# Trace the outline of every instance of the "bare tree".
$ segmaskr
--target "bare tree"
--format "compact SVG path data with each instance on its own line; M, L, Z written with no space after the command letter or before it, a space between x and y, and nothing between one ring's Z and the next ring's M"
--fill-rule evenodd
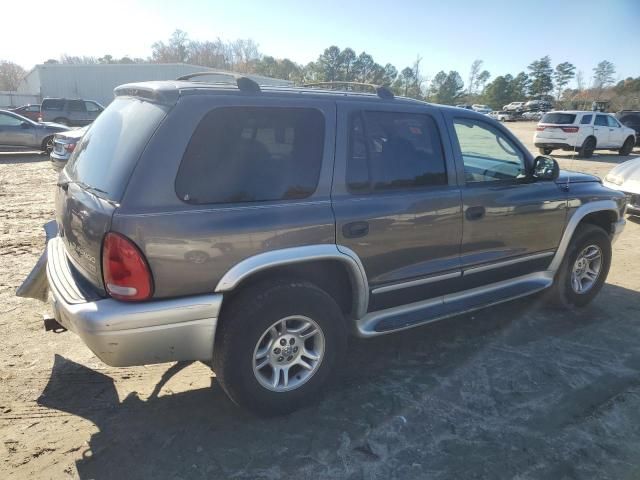
M8 61L1 60L0 63L0 91L15 91L25 74L25 70L18 64Z
M478 77L483 64L483 60L477 59L473 61L473 62L470 68L468 90L468 94L472 96L475 92L475 88L478 82Z

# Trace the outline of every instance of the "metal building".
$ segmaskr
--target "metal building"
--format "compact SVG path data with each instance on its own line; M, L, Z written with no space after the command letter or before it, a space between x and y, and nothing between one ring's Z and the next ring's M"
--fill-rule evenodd
M17 89L17 93L36 95L42 98L49 97L80 98L94 100L106 106L113 100L113 92L114 88L125 83L154 80L171 80L190 73L209 70L208 68L189 64L161 64L145 63L143 64L43 64L37 65L26 74ZM256 75L246 75L263 85L286 86L293 82ZM205 77L209 81L217 81L214 75ZM223 77L218 80L222 81Z

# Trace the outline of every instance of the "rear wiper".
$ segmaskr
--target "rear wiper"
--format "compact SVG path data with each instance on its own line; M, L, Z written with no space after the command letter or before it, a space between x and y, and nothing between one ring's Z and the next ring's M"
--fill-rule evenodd
M98 193L103 195L95 195L102 199L113 205L118 205L118 203L108 198L101 196L104 195L108 195L108 192L97 187L95 187L84 182L75 180L67 180L67 181L56 183L60 187L67 192L69 184L75 184L95 194Z

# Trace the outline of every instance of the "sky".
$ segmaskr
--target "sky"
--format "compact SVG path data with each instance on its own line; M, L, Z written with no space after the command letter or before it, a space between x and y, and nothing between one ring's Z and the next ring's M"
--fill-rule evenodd
M428 0L380 1L238 0L234 1L202 0L161 1L141 0L65 0L60 15L52 13L50 0L29 0L27 10L24 3L11 1L2 7L5 19L0 30L0 60L12 60L27 69L50 58L57 58L62 54L99 57L108 54L115 56L148 57L155 40L166 40L175 29L182 29L194 40L251 38L259 44L262 53L279 58L287 57L302 64L312 61L328 46L351 47L358 53L365 50L380 64L393 63L399 70L412 65L418 55L422 57L421 72L430 77L440 70L457 70L466 81L471 63L479 58L493 76L523 71L534 60L549 54L554 65L564 61L571 61L589 82L593 67L605 58L615 64L617 79L640 76L640 0ZM30 12L50 12L50 24L31 21Z

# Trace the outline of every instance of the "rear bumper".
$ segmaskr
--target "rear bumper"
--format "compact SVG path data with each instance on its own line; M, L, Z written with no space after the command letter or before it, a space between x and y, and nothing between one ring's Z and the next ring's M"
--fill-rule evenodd
M534 144L536 148L549 148L553 149L572 150L574 149L574 146L561 142L555 142L551 140L547 140L543 141L536 141Z
M210 360L213 355L214 334L222 301L222 294L209 294L173 299L135 303L121 302L111 298L87 299L75 281L64 252L61 238L55 237L48 242L47 251L46 273L50 291L49 296L56 320L63 326L78 335L91 350L105 363L112 366L128 366L187 360Z

